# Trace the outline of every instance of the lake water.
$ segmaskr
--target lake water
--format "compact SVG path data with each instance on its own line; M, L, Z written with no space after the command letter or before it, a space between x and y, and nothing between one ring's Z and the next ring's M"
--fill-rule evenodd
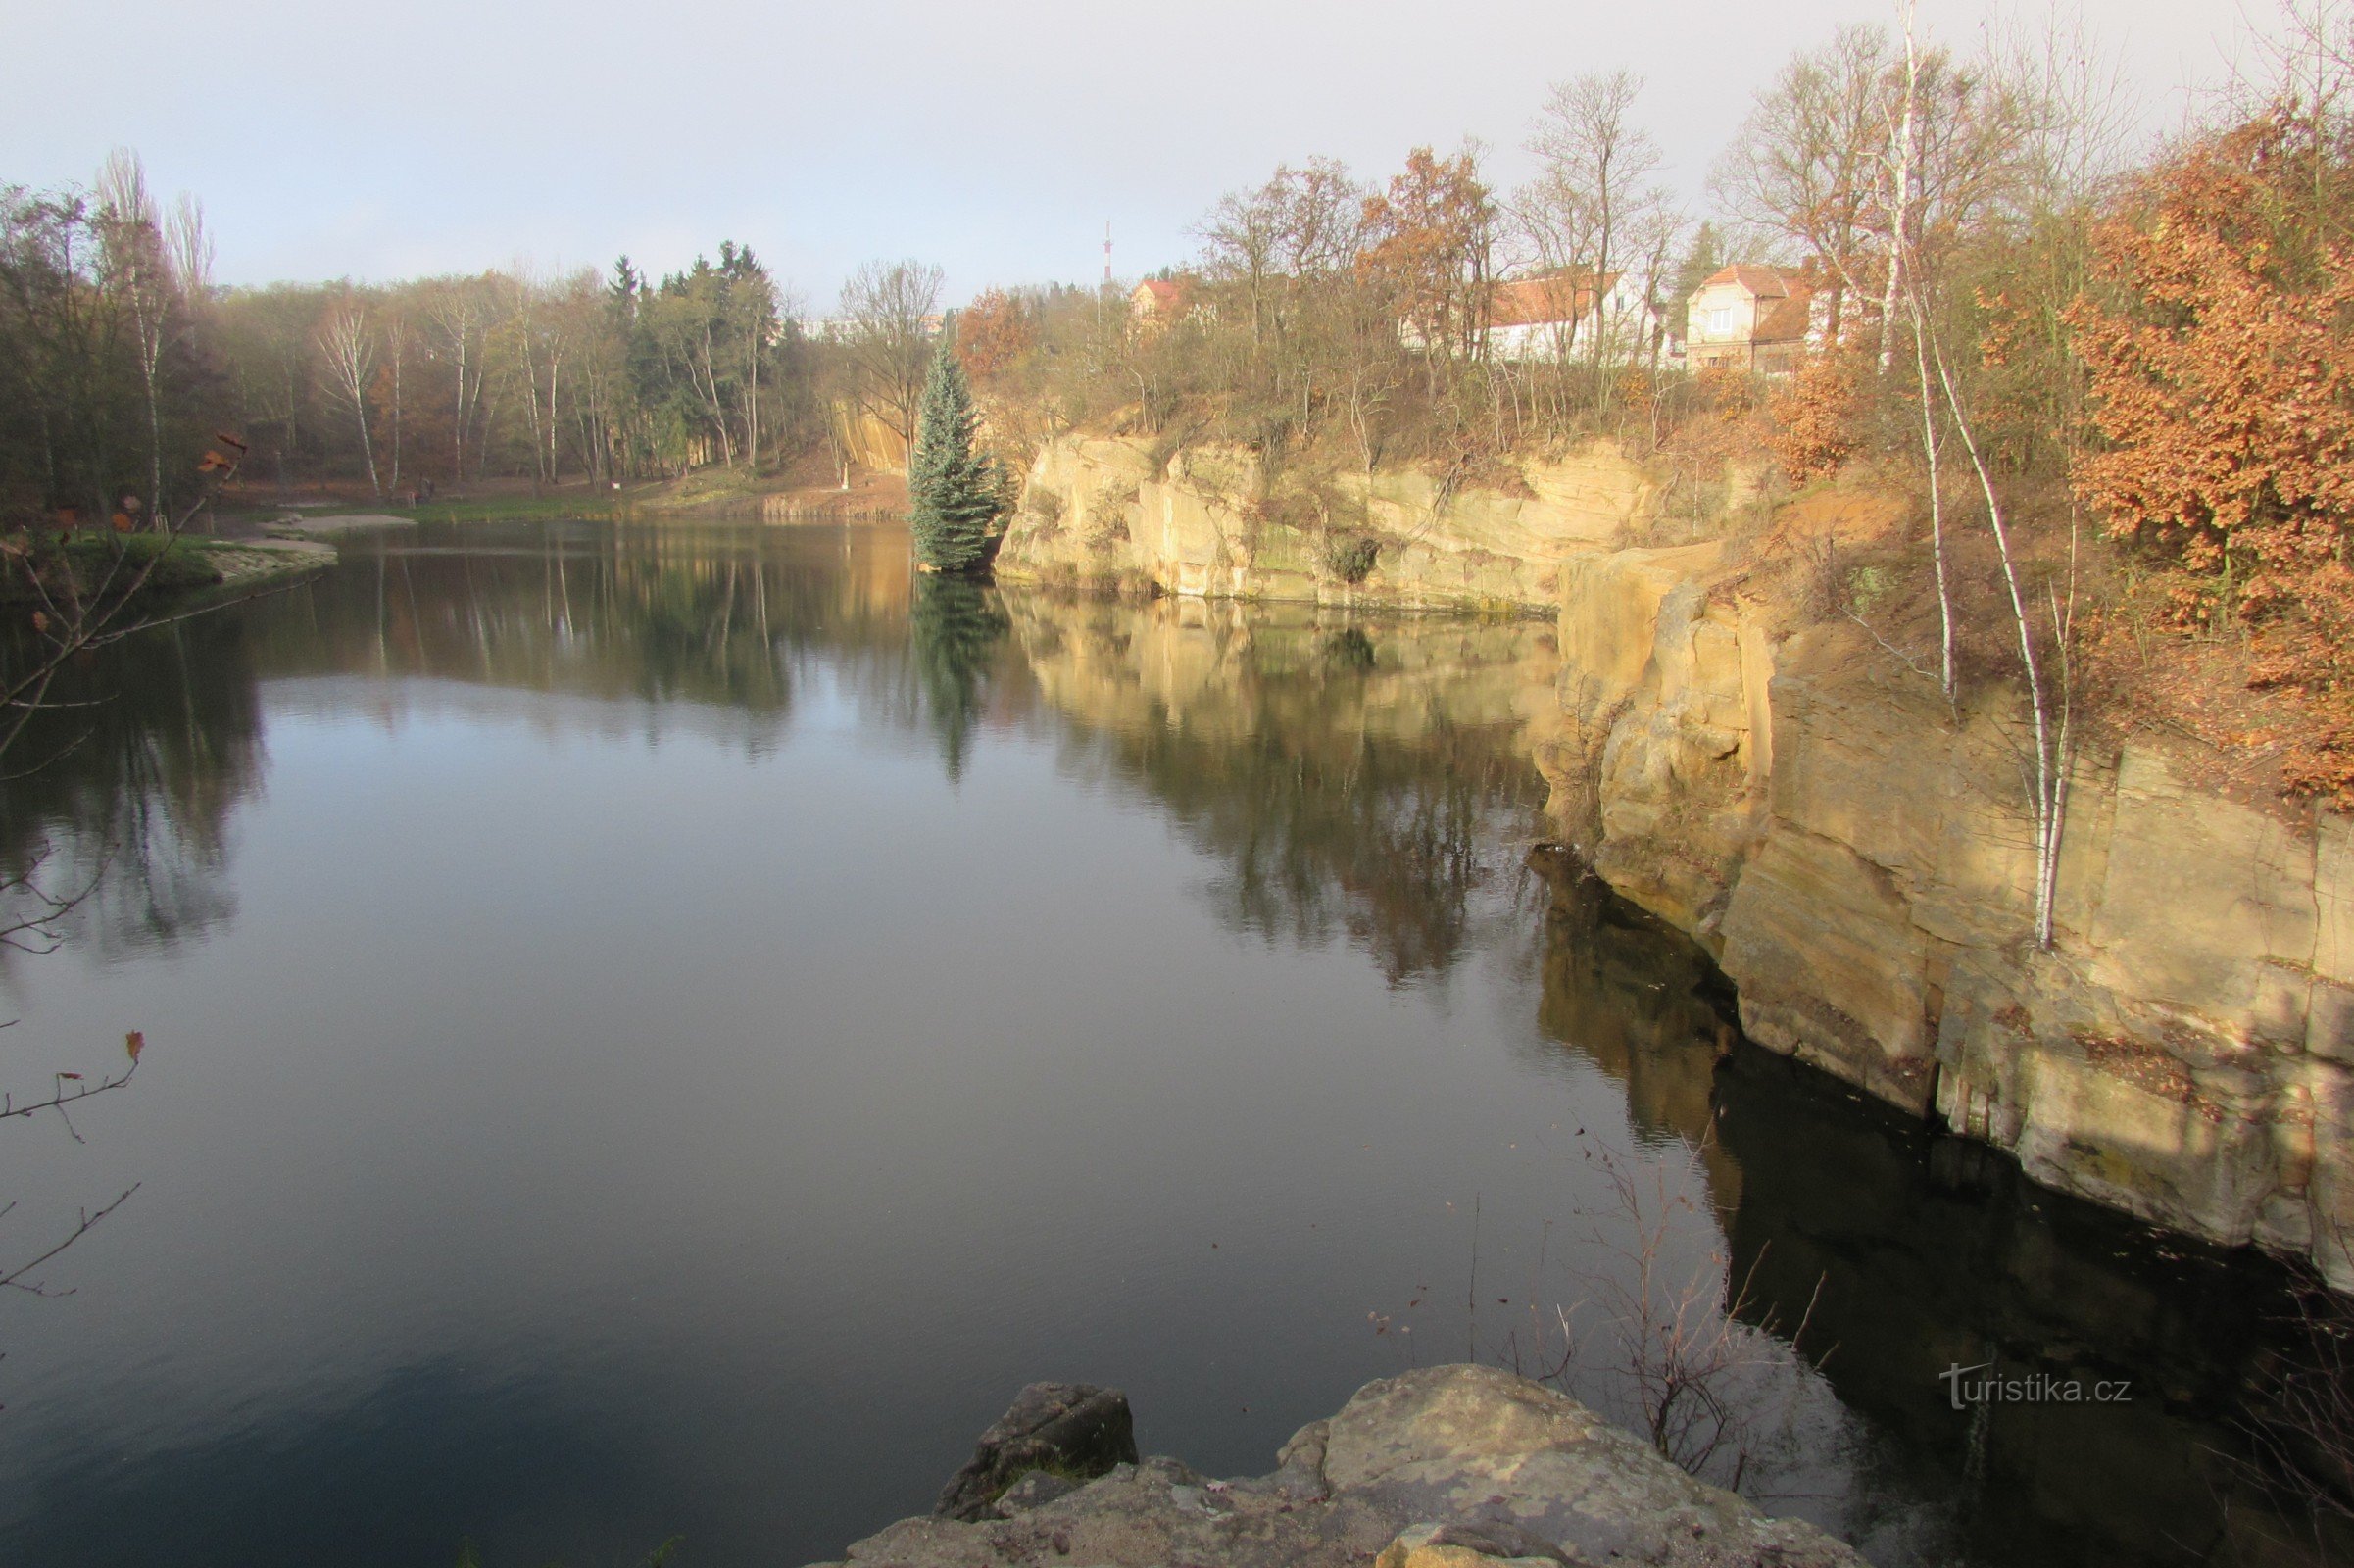
M48 1565L443 1566L470 1542L486 1568L631 1564L673 1536L686 1568L820 1559L930 1499L1021 1383L1046 1377L1124 1387L1144 1445L1216 1473L1263 1473L1284 1438L1376 1375L1470 1353L1535 1370L1564 1363L1556 1307L1581 1329L1563 1381L1625 1414L1608 1302L1652 1236L1659 1276L1781 1328L1820 1370L1750 1348L1748 1490L1849 1535L1885 1564L2220 1561L2231 1421L2258 1358L2271 1273L2093 1213L1736 1040L1727 999L1697 954L1541 848L1543 791L1517 740L1555 673L1543 622L1349 618L1302 609L1116 603L912 582L903 531L581 524L431 529L347 542L341 568L304 588L140 637L78 675L113 698L39 738L81 743L0 797L0 855L89 893L50 955L7 955L0 1071L21 1100L60 1070L114 1070L128 1029L148 1042L135 1081L61 1119L0 1122L0 1249L21 1261L135 1182L123 1206L40 1273L58 1297L0 1299L0 1562ZM1939 1371L1991 1358L2012 1369L2133 1379L2129 1404L1951 1410Z

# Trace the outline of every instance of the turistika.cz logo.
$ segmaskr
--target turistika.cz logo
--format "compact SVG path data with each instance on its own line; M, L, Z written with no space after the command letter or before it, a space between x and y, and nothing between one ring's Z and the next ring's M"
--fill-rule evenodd
M1970 1366L1953 1365L1938 1377L1947 1383L1951 1407L1957 1411L1984 1404L2069 1404L2128 1402L2132 1399L2131 1380L2084 1380L2038 1373L2011 1376L1973 1376L1988 1373L1995 1363L1990 1361Z

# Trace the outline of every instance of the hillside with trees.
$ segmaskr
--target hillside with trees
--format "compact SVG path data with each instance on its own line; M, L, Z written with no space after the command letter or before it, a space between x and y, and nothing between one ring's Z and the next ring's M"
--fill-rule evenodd
M1773 588L1796 619L1852 618L1955 702L1990 684L2019 687L2046 830L2057 832L2067 754L2094 727L2151 726L2203 739L2231 787L2354 805L2346 535L2354 447L2354 291L2345 228L2354 139L2354 36L2342 17L2276 38L2270 63L2175 138L2149 145L2097 44L2074 32L2010 38L1970 54L1880 26L1850 25L1790 57L1712 172L1706 216L1686 212L1662 184L1641 78L1616 71L1561 82L1530 122L1535 176L1516 190L1492 184L1482 148L1416 149L1398 173L1365 181L1326 158L1288 164L1202 216L1195 264L1164 275L1150 315L1077 290L991 291L961 316L957 344L1001 443L1020 459L1062 430L1141 436L1158 452L1214 443L1251 454L1264 519L1328 530L1368 529L1365 474L1400 467L1510 492L1522 465L1603 438L1659 477L1668 515L1749 540L1753 589ZM1679 351L1684 302L1731 261L1773 264L1812 296L1804 361L1787 377L1684 368ZM1897 500L1900 525L1852 536L1777 522L1779 503L1827 486ZM1556 343L1513 336L1514 292L1538 286L1573 301ZM1731 508L1754 468L1766 486Z
M1619 69L1562 80L1527 122L1529 179L1503 189L1485 148L1415 149L1396 172L1366 180L1325 157L1289 162L1202 214L1194 264L1157 277L1149 318L1118 288L993 287L954 317L955 351L978 397L984 441L1016 472L1055 434L1088 430L1248 450L1266 520L1366 534L1360 475L1414 468L1440 487L1514 486L1521 462L1606 438L1660 479L1663 511L1692 529L1755 533L1760 581L1781 581L1796 614L1854 616L1956 700L1975 682L2021 685L2049 782L2086 723L2155 724L2199 735L2247 786L2354 803L2354 710L2347 707L2350 274L2345 236L2354 53L2343 19L2317 12L2191 129L2150 145L2097 42L2060 30L1961 50L1881 26L1852 24L1798 49L1760 91L1695 213L1667 187L1643 77ZM217 286L201 209L159 202L124 153L85 190L6 190L0 211L0 512L12 526L170 509L219 429L239 434L246 494L265 503L323 489L355 499L690 479L713 496L846 485L858 466L905 466L944 305L942 270L913 261L863 266L819 316L740 244L657 278L630 263L549 277L518 270L397 282ZM1804 362L1786 377L1686 368L1687 301L1728 263L1773 265L1806 300ZM1777 499L1832 483L1901 497L1904 525L1867 538L1792 537L1773 522Z

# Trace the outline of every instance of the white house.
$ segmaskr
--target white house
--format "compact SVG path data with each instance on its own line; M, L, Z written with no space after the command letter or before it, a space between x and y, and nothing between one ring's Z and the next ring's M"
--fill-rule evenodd
M1688 366L1695 371L1719 366L1770 374L1788 373L1804 354L1809 341L1812 318L1812 292L1805 282L1773 267L1736 263L1711 275L1690 296L1685 349Z
M1660 320L1625 271L1604 273L1598 311L1594 274L1564 270L1496 284L1493 291L1486 348L1493 359L1512 361L1554 360L1592 356L1597 329L1608 334L1604 358L1618 362L1644 359L1658 336Z

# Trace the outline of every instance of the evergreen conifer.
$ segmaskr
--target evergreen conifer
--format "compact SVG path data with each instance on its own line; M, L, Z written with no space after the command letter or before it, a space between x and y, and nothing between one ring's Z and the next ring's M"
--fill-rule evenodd
M940 572L971 572L987 567L992 544L991 529L1003 509L1003 485L995 463L974 446L978 418L965 373L953 351L953 322L944 330L923 390L909 470L910 523L919 562Z

